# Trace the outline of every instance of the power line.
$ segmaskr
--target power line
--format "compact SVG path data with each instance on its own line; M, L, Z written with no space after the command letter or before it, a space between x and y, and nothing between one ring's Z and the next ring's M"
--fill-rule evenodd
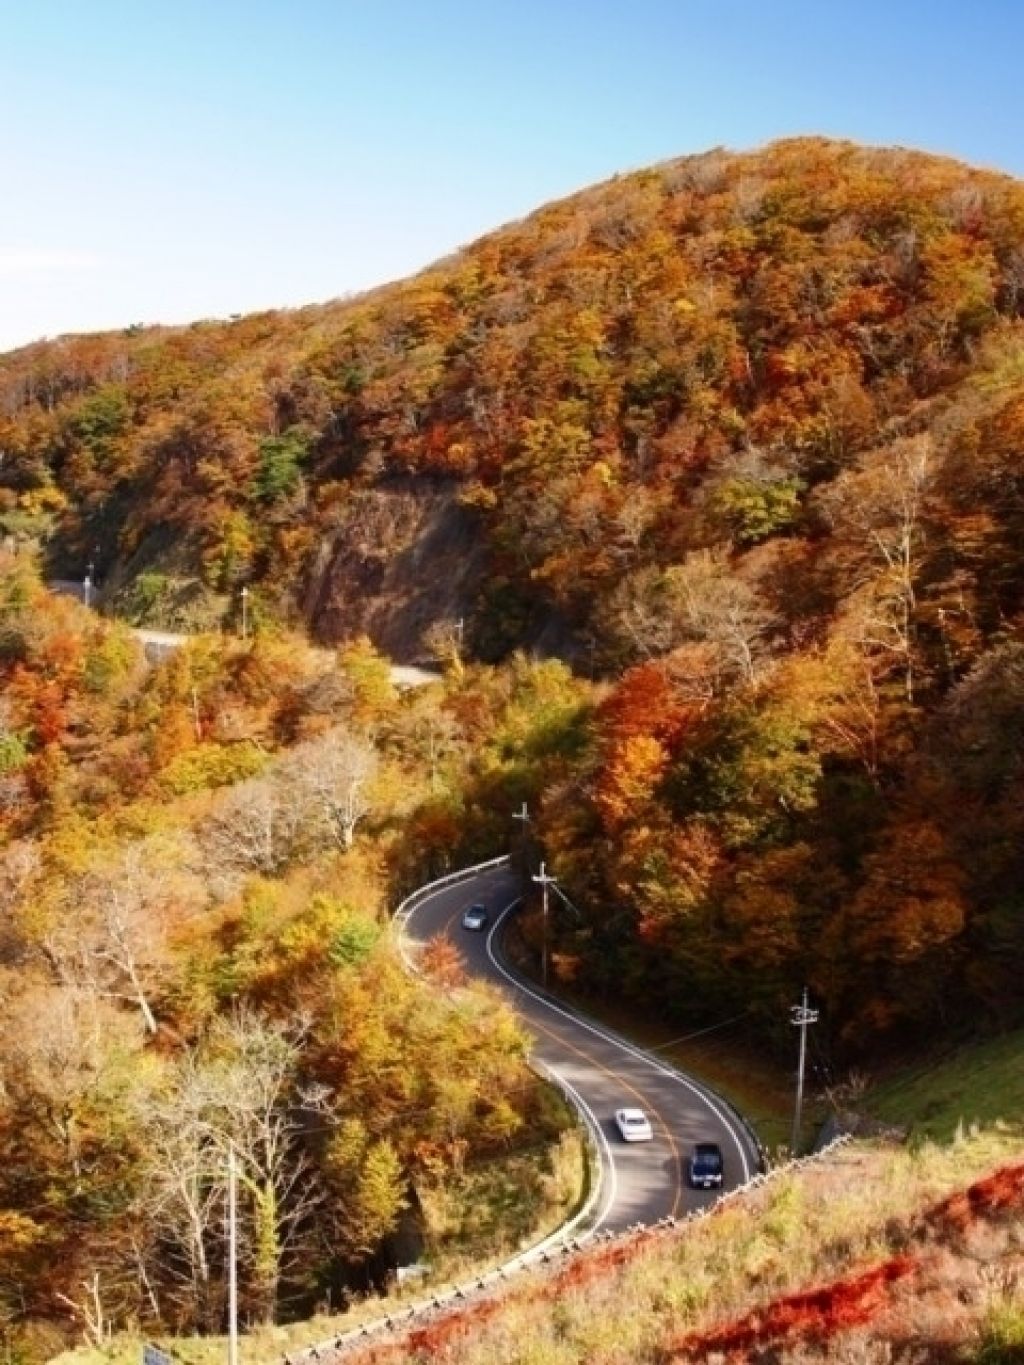
M582 913L573 903L557 884L553 880L552 888L559 897L570 910L581 920L583 919Z
M679 1044L690 1041L710 1033L730 1026L750 1016L750 1010L745 1011L719 1023L710 1025L690 1033L657 1045L647 1048L652 1052L661 1051Z

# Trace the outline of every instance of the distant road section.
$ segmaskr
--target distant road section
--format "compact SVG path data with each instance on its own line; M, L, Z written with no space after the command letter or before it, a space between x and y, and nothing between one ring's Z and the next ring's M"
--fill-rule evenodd
M442 677L440 672L407 665L392 665L390 670L392 683L399 689L403 690L431 684L440 681Z
M132 632L143 644L147 658L156 663L191 638L188 634L171 632L133 626ZM402 691L431 684L440 680L442 675L438 672L409 665L392 665L390 671L391 680L395 687ZM86 605L96 605L86 600L86 583L79 580L50 580L47 585L52 592L72 597ZM322 650L326 655L332 651Z
M59 580L55 579L48 581L46 585L50 591L62 595L70 596L81 602L85 602L85 583L81 580Z
M154 630L146 628L132 628L135 636L142 642L147 657L152 661L156 662L162 659L184 644L190 638L188 635Z

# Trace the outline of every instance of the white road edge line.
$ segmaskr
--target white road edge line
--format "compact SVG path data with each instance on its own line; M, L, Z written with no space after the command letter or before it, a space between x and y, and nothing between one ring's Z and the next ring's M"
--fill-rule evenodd
M567 1239L575 1227L588 1216L606 1184L611 1186L603 1208L593 1226L583 1236L592 1237L607 1217L617 1195L617 1174L612 1150L595 1114L577 1090L554 1069L543 1064L534 1068L539 1072L543 1069L568 1096L583 1118L599 1153L603 1149L608 1163L598 1161L591 1192L582 1209L541 1243L520 1253L507 1264L514 1264L539 1254L550 1246ZM461 880L471 880L474 875L500 869L494 863L503 864L507 859L495 860L444 879L425 895L417 896L415 904L407 908L404 901L394 918L396 923L401 919L398 936L399 952L408 969L419 972L411 956L405 933L410 921L417 910ZM501 918L512 910L517 902L511 902L502 913ZM604 1180L605 1168L610 1172L610 1183ZM490 932L486 946L490 958ZM502 975L508 975L495 963Z
M492 953L491 938L500 923L518 903L518 899L507 905L489 932L485 946L492 964L518 990L524 992L536 1001L651 1066L668 1077L686 1086L720 1117L739 1148L745 1172L750 1179L745 1153L730 1123L707 1095L680 1073L661 1064L625 1040L608 1033L546 999L510 975ZM420 974L409 952L405 932L415 910L454 884L507 867L510 858L506 855L427 883L402 901L394 915L399 952L408 970ZM594 1187L583 1207L565 1224L541 1242L478 1277L479 1286L503 1279L508 1271L526 1267L543 1256L550 1247L566 1243L570 1233L587 1216L601 1193L604 1164L599 1161ZM569 1082L553 1069L542 1063L537 1072L544 1071L568 1094L606 1154L612 1183L603 1211L579 1240L590 1241L607 1217L618 1189L613 1151L592 1110ZM341 1350L400 1323L397 1313L373 1319L325 1341L283 1357L287 1365L333 1349ZM408 1321L426 1308L445 1306L463 1296L458 1286L402 1310L401 1321ZM707 1216L707 1208L695 1216Z
M718 1117L734 1142L742 1164L745 1184L751 1179L751 1172L744 1145L730 1119L714 1101L710 1095L675 1069L666 1066L626 1040L604 1030L534 991L520 979L509 973L492 952L491 941L502 921L518 903L518 898L502 912L489 933L486 946L489 958L496 969L514 986L540 1004L614 1046L668 1078L682 1085L702 1101Z

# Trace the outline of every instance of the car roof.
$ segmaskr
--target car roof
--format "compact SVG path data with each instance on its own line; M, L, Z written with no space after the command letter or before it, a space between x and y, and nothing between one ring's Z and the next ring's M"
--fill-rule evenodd
M694 1153L698 1156L721 1156L721 1151L718 1143L706 1142L697 1142L694 1147Z

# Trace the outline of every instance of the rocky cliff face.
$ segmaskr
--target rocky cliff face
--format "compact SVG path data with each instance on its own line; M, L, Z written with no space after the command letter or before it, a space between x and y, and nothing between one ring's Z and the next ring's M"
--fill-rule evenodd
M365 633L377 647L400 663L424 663L430 656L423 636L438 623L468 620L478 591L485 555L474 512L459 504L456 487L434 488L409 483L364 490L353 497L339 515L336 526L321 538L301 601L302 614L312 634L328 643Z

